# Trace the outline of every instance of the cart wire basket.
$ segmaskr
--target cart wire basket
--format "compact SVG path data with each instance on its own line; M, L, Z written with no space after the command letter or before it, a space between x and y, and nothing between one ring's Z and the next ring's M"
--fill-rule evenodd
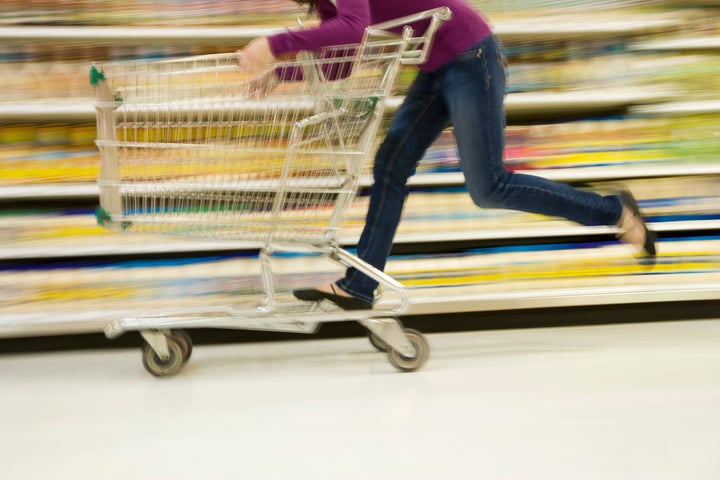
M193 343L184 328L206 327L314 332L321 321L356 320L368 328L372 345L387 352L392 365L405 372L417 369L427 360L428 345L421 333L402 327L395 316L407 308L408 296L401 284L337 246L336 238L344 213L357 195L359 180L374 152L385 106L403 64L423 63L438 27L451 15L448 9L442 8L368 27L360 44L336 46L278 61L263 72L243 68L242 52L153 61L126 61L91 65L90 76L94 89L100 157L100 205L95 216L102 226L117 231L219 238L258 246L265 298L259 306L242 310L232 306L150 314L114 321L105 328L110 339L129 331L139 331L144 339L143 363L150 373L159 376L177 374L189 358ZM329 303L281 302L276 294L270 258L277 251L315 252L368 274L399 297L394 309L345 312L330 308ZM424 34L416 37L410 24L423 26Z

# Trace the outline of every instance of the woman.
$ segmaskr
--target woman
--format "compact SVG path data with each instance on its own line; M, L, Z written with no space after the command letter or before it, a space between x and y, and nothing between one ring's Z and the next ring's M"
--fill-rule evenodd
M647 257L654 258L656 254L655 235L648 230L633 195L626 191L607 196L577 189L539 177L509 172L503 167L505 74L501 49L486 20L463 0L296 0L318 13L321 22L317 27L255 39L242 50L245 64L261 69L283 54L303 50L314 50L327 46L360 42L366 26L444 6L452 10L452 18L438 29L431 51L398 110L375 157L369 208L364 229L357 247L358 257L380 270L384 269L407 194L406 183L426 150L448 125L453 125L459 158L468 191L474 203L481 207L510 209L565 218L583 225L617 225L621 233L618 238L635 246ZM372 309L377 282L350 267L343 278L334 283L295 291L297 299L309 301L329 300L345 310Z

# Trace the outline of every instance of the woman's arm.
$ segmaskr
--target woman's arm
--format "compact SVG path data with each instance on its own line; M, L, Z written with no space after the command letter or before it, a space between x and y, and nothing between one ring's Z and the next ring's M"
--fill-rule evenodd
M336 0L337 8L328 0L318 0L318 13L321 18L321 23L316 27L295 31L289 31L267 37L260 37L253 40L242 50L241 65L249 71L262 71L278 57L286 53L292 53L303 50L319 50L328 46L360 43L365 29L370 24L370 14L368 0ZM298 73L290 71L276 72L282 80L298 77ZM328 76L332 78L341 78L349 73L346 68L342 68Z
M329 0L318 0L318 12L321 18L321 23L316 27L295 31L288 31L268 37L268 45L272 54L276 57L285 53L291 53L303 50L317 50L328 46L360 43L365 29L370 23L370 12L368 0L336 0L337 6L333 7Z

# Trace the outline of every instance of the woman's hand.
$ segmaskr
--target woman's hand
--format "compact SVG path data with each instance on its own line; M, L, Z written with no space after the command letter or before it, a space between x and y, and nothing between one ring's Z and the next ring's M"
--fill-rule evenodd
M258 99L267 97L277 86L280 83L274 71L268 69L268 71L261 73L245 82L245 95L247 98Z
M246 82L246 90L245 95L249 98L260 98L265 97L277 86L278 82L275 72L269 69L270 65L276 60L269 46L268 40L264 37L260 37L253 40L242 49L237 52L240 54L238 60L240 68L247 72L256 75Z
M253 40L247 45L239 51L240 55L239 61L240 67L250 72L258 73L265 70L276 60L270 48L267 38L260 37Z

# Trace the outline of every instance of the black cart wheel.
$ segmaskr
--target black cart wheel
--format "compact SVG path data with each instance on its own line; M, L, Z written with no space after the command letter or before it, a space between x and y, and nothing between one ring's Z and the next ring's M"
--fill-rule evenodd
M407 357L392 348L387 351L389 361L394 367L403 372L409 372L414 371L422 367L429 357L429 345L425 337L419 331L412 329L404 329L403 331L411 344L415 350L415 355L412 357Z
M185 364L183 352L183 348L178 340L173 337L167 337L169 357L166 359L161 359L148 343L144 343L142 347L142 357L143 365L148 372L157 377L166 376L171 376L176 374L182 369Z

